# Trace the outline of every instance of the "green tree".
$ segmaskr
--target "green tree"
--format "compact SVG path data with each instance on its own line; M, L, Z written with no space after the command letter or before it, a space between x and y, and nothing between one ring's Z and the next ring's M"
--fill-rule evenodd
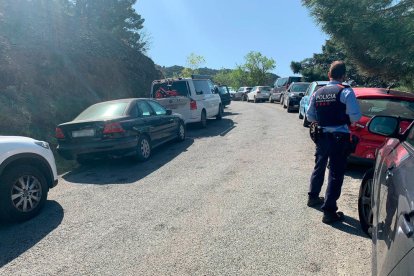
M245 63L237 69L239 76L244 76L241 71L245 71L247 74L247 81L246 85L254 86L255 85L262 85L266 84L269 80L268 73L276 67L276 62L271 58L266 57L259 52L252 52L254 51L248 53L245 57Z
M322 53L314 54L312 58L307 58L299 62L292 61L290 66L293 72L302 74L305 81L328 80L327 73L332 62L338 60L344 60L347 66L347 78L354 81L357 85L381 87L388 86L386 82L382 81L380 77L376 76L370 76L361 72L352 60L348 58L343 48L333 40L327 40L325 44L322 47Z
M184 77L189 77L193 74L199 74L199 70L202 65L205 64L205 59L203 56L195 54L196 53L191 53L187 58L186 63L186 67L182 70L181 75Z
M74 6L73 8L75 15L79 21L83 22L91 29L98 29L110 32L129 46L140 51L143 50L143 51L147 50L145 40L148 39L146 33L142 31L144 20L141 15L137 14L133 7L137 0L102 0L98 1L94 0L73 0Z
M232 80L232 71L234 70L228 70L222 69L215 75L214 75L213 79L215 83L224 84L231 86Z
M386 81L401 81L413 85L414 75L414 0L381 0L361 0L357 1L341 0L302 0L303 5L309 8L312 14L320 24L323 30L331 36L343 49L347 57L351 60L361 69L370 76L380 76Z

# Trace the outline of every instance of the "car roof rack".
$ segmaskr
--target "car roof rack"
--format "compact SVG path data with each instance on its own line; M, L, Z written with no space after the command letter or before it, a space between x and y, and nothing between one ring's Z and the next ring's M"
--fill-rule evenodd
M207 75L192 74L191 77L193 79L207 79L211 80L212 78L211 76Z

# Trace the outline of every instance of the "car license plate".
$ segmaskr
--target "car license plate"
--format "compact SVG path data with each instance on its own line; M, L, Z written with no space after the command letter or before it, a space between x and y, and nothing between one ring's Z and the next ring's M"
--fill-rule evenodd
M294 105L294 107L299 107L299 105Z
M79 137L90 137L95 135L95 133L94 129L82 129L84 130L72 131L72 137L76 138Z

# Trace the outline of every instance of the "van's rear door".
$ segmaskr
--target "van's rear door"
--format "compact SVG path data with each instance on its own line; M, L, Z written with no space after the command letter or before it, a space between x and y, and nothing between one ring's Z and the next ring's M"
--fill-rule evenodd
M188 84L186 80L166 80L164 81L154 81L152 85L151 92L151 98L153 98L167 109L171 110L175 113L181 114L186 123L190 115L190 102L189 89Z

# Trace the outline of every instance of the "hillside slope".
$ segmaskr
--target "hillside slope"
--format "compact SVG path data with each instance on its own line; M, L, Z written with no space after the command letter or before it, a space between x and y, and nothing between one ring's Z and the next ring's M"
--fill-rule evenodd
M161 77L161 73L156 69L152 60L105 32L82 27L80 23L67 17L64 22L32 12L25 15L23 10L21 17L13 16L10 11L8 14L0 13L0 135L23 135L54 142L53 134L56 125L74 118L78 113L91 104L102 101L128 97L144 97L149 95L150 86L152 81ZM43 20L34 20L39 18Z

